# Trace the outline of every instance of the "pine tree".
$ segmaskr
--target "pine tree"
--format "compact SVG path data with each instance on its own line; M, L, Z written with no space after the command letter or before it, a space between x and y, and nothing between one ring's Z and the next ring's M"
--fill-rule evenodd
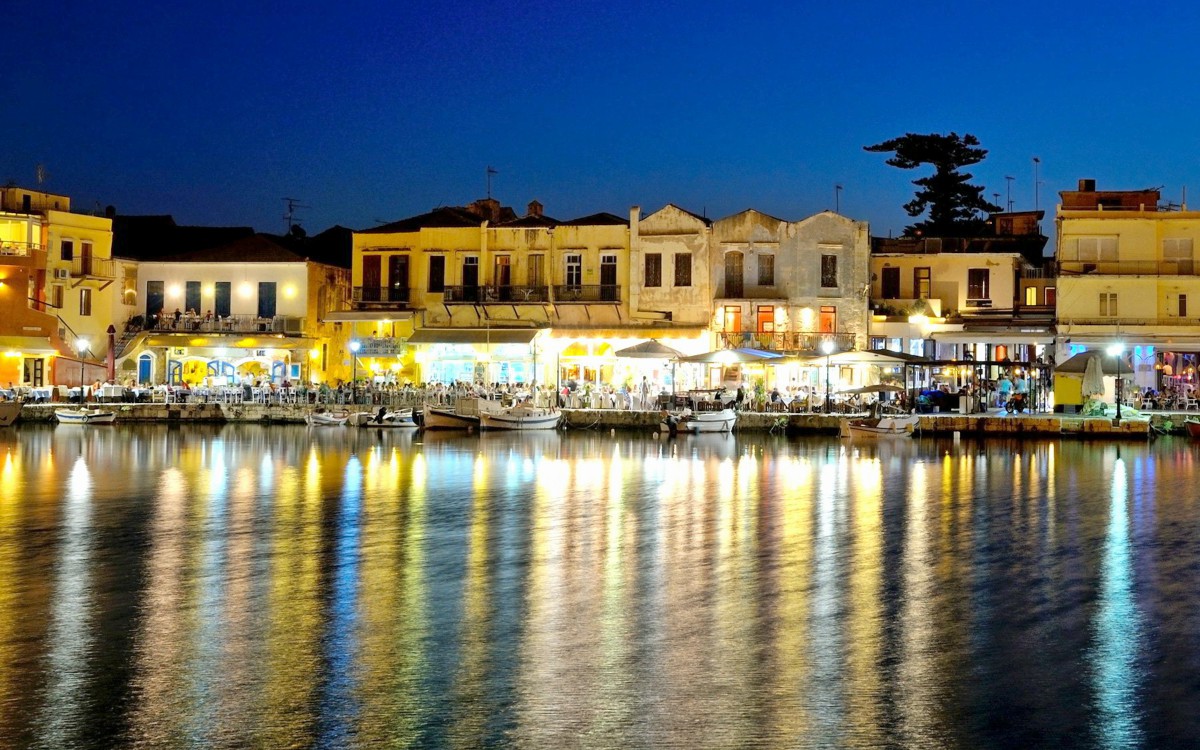
M903 169L913 169L929 163L935 167L935 174L912 181L920 189L913 200L905 204L904 208L911 217L919 217L928 210L928 219L906 227L905 236L968 237L981 235L986 225L984 214L1002 209L983 198L984 186L970 185L973 174L960 172L959 168L978 163L986 157L988 150L980 148L978 139L969 133L961 137L952 131L949 135L911 133L863 148L870 152L895 154L885 163Z

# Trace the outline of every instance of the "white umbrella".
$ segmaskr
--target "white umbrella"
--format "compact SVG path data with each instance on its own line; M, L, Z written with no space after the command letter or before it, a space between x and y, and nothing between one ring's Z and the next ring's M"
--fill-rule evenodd
M1094 356L1089 359L1086 365L1082 382L1082 393L1085 398L1104 394L1104 385L1102 369L1099 356Z

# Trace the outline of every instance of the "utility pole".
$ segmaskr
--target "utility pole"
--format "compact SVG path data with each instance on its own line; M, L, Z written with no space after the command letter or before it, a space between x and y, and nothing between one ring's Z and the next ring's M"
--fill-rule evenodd
M1040 209L1040 187L1039 174L1040 158L1036 156L1032 157L1034 178L1035 205L1034 206L1035 212Z
M491 200L492 194L492 175L500 173L490 165L486 167L487 194L487 198Z
M844 187L840 184L835 184L835 213L840 213L840 194Z
M1013 208L1013 204L1011 196L1011 189L1013 181L1015 178L1011 176L1005 176L1007 183L1007 191L1006 196L1007 206L1007 210L1010 214Z

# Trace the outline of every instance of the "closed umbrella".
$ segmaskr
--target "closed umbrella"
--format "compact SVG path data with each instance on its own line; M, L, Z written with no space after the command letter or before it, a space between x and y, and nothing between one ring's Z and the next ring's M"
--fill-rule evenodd
M1094 356L1089 359L1086 365L1082 382L1082 393L1085 398L1104 394L1104 385L1102 368L1099 356Z

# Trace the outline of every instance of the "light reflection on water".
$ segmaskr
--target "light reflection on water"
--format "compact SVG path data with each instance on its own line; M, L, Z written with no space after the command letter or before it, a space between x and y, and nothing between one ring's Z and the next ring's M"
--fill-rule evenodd
M1200 567L1196 506L1197 447L1177 439L1151 445L913 440L862 445L839 441L703 436L665 440L589 433L467 436L248 426L84 428L27 426L0 432L0 736L13 747L479 747L816 747L1159 746L1199 735L1200 595L1193 584Z

